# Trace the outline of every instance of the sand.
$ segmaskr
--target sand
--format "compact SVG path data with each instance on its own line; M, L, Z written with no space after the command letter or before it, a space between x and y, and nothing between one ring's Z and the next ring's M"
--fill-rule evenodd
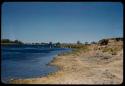
M123 50L118 51L118 54L116 55L112 55L108 53L103 53L99 50L91 50L87 52L85 52L81 50L81 51L74 54L75 53L72 53L64 55L58 56L51 61L49 65L54 65L60 68L59 69L57 72L48 74L47 76L38 78L22 79L15 80L11 80L10 83L17 84L121 84L123 81Z

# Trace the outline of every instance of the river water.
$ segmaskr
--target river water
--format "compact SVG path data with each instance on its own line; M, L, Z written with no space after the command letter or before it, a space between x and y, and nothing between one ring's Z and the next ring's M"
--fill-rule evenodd
M1 64L1 76L2 82L6 83L8 80L13 79L17 79L32 78L44 76L46 76L48 73L57 71L59 69L55 66L51 66L47 65L57 54L64 52L70 52L71 50L72 49L64 48L42 48L26 47L22 47L18 48L12 47L2 47L2 51Z

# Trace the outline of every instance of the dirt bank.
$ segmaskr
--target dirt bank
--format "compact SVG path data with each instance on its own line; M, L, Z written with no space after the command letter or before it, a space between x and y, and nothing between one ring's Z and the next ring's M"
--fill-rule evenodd
M53 84L121 84L123 80L123 51L122 49L118 51L116 55L113 55L109 53L105 52L106 53L99 51L101 50L91 50L87 52L80 50L81 51L76 53L72 53L65 55L58 56L49 64L51 65L55 65L59 67L60 69L60 70L54 73L48 74L48 76L39 78L23 79L15 80L11 80L10 84L11 83L18 84Z

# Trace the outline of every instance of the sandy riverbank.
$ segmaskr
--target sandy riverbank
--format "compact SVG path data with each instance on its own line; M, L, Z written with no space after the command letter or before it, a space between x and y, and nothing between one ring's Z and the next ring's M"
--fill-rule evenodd
M39 78L23 79L15 80L11 80L11 83L18 84L121 84L123 81L123 51L122 49L118 51L116 55L113 55L106 52L105 53L100 51L101 50L90 50L86 52L82 51L84 50L79 50L79 52L73 52L69 54L57 56L58 57L54 58L50 64L51 65L55 65L59 67L60 69L60 70L54 73L48 74L48 76Z

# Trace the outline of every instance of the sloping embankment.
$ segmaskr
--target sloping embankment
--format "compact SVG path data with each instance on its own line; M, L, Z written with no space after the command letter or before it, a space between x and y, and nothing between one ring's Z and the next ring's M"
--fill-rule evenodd
M94 49L98 47L98 46L92 49L92 45L91 48L89 51L85 52L83 50L79 50L79 52L74 52L66 55L62 55L57 57L49 64L59 66L60 70L54 73L52 73L45 77L37 78L26 79L12 80L11 83L18 84L121 84L123 81L123 49L121 48L120 47L117 51L114 47L115 52L116 50L115 55L113 50L112 49L110 53L109 50L109 49L104 48L98 49ZM112 52L114 53L111 53Z

